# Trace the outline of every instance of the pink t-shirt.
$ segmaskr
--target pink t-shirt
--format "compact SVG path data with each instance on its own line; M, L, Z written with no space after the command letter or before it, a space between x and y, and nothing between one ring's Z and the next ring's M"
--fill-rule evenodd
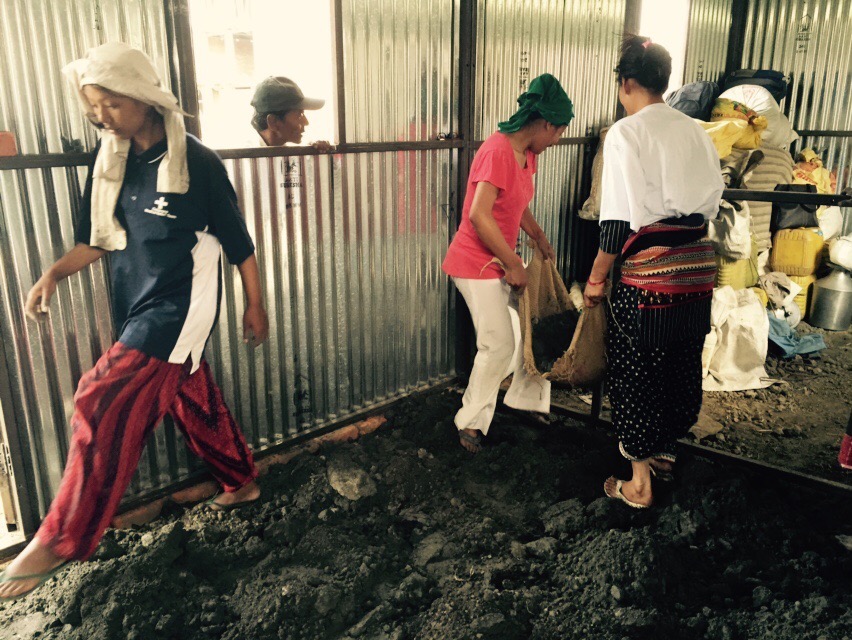
M508 137L498 132L490 136L483 144L474 157L468 181L461 223L451 243L442 266L445 273L452 277L471 279L488 279L504 277L503 269L491 261L495 256L481 240L470 222L469 216L477 183L489 182L500 190L491 212L509 247L514 248L517 243L522 216L534 195L533 176L536 170L536 155L528 150L526 154L526 167L522 168L517 161Z

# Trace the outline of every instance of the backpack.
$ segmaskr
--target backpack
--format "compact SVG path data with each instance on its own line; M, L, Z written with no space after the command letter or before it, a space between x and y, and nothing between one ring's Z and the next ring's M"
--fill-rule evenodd
M724 83L724 90L744 84L761 86L768 90L774 99L779 103L787 96L788 78L781 72L769 70L738 70L730 74L726 79Z
M720 92L717 83L706 81L698 81L683 86L666 98L666 103L671 107L693 118L705 121L709 121L712 108Z

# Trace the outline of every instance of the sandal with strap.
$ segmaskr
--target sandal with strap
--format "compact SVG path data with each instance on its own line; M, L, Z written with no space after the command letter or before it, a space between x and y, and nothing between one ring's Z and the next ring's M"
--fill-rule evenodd
M604 491L606 496L612 499L620 500L632 508L637 509L647 509L651 505L646 505L634 502L628 499L622 492L623 481L614 477L610 477L604 485ZM607 483L612 480L615 480L615 490L612 495L607 489Z
M43 584L52 578L69 564L70 560L66 560L53 569L47 572L36 574L30 574L18 576L9 576L5 570L0 573L0 584L17 581L22 581L27 580L36 579L39 581L30 589L13 596L5 597L0 598L0 601L13 601L26 596L34 591Z
M472 445L477 450L470 452L475 454L480 452L482 448L482 435L471 436L463 431L459 430L458 432L460 440L468 443ZM466 447L465 450L469 450Z
M219 512L230 512L241 509L255 503L259 500L259 497L251 500L245 500L231 504L221 504L215 501L222 493L218 492L204 502L206 508L212 511Z

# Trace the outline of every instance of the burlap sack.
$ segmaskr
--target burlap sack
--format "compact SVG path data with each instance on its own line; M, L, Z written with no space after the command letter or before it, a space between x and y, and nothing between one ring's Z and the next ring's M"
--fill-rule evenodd
M600 218L601 196L601 189L604 153L604 141L610 127L606 127L600 130L598 147L592 165L592 178L589 196L578 213L580 218L588 220L597 220Z
M600 304L591 309L583 309L570 345L565 354L556 361L550 371L540 372L537 368L533 351L534 332L533 321L567 311L575 310L567 289L554 263L544 259L539 251L535 250L533 258L527 268L528 284L519 302L519 313L523 342L525 370L532 375L538 375L556 383L574 386L590 386L602 380L606 370L606 319L604 307Z

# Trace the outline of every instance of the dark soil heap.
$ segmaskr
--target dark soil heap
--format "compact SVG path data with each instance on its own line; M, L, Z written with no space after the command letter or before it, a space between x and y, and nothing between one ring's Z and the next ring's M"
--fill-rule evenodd
M533 321L532 326L533 335L532 344L535 363L538 371L544 373L550 371L557 360L562 357L569 348L579 320L579 315L577 311L572 310L549 316Z
M176 507L165 517L140 531L110 531L92 562L75 565L22 602L0 605L0 633L3 639L284 639L583 639L838 640L852 638L852 544L851 500L832 498L700 461L681 459L673 488L658 487L656 508L639 513L602 496L602 483L609 473L627 471L612 442L589 436L567 423L533 429L499 413L481 454L473 456L459 448L451 416L461 401L456 392L406 400L395 412L386 431L274 468L264 479L261 503L230 515Z

